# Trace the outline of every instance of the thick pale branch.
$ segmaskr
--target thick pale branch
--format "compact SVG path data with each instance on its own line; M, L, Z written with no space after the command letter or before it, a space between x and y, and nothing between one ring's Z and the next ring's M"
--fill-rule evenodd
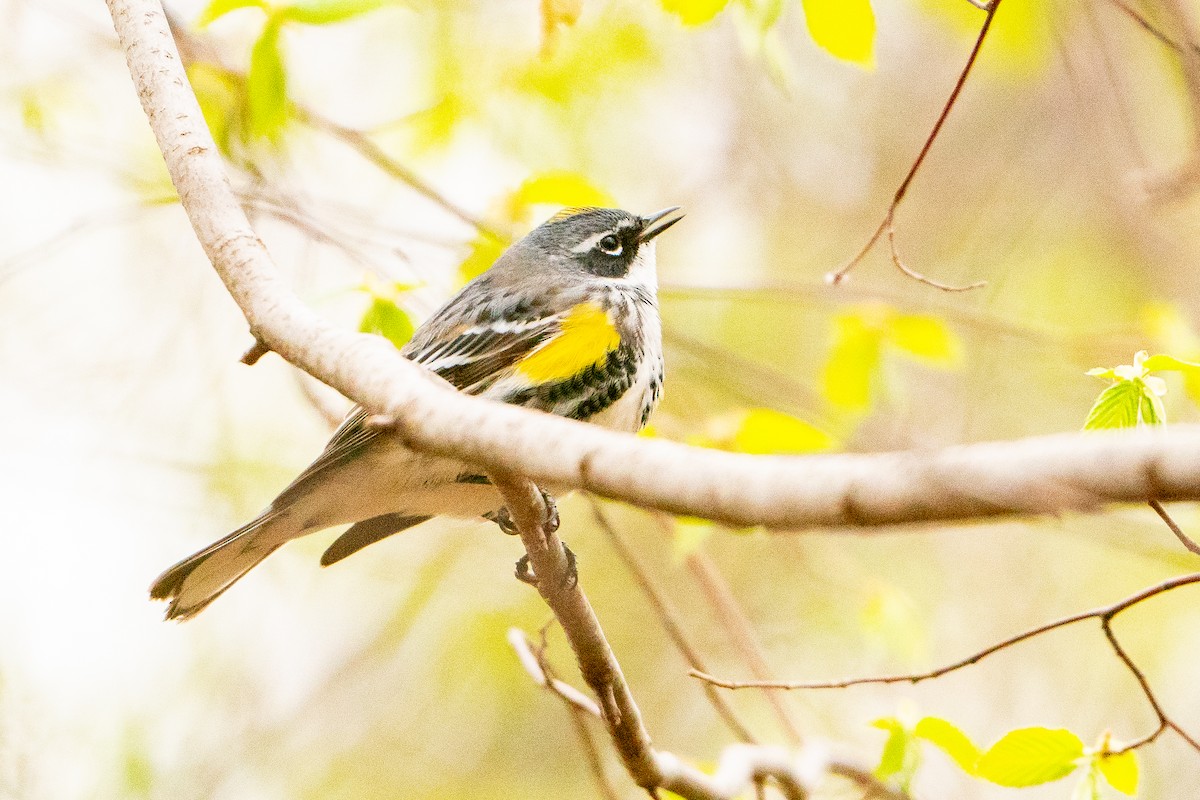
M701 516L736 525L762 524L769 527L864 526L1099 509L1109 503L1200 499L1200 428L1179 426L1166 430L1048 437L1003 444L982 444L937 451L864 456L764 457L713 452L662 441L649 441L460 394L402 357L382 338L339 330L309 310L285 285L243 213L188 84L157 0L107 0L140 96L181 199L203 248L247 319L256 338L295 365L393 421L395 434L414 448L528 476L543 485L582 488L660 510Z

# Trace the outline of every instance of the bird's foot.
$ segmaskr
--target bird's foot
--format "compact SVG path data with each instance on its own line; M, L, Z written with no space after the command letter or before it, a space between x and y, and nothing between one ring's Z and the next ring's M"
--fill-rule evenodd
M560 519L555 500L551 495L539 487L546 510L546 516L544 524L545 533L554 533L559 529ZM486 513L484 517L496 523L506 535L518 535L519 531L509 512L508 507L503 507L497 511Z
M562 547L567 563L567 568L559 588L565 590L573 589L578 583L577 560L575 553L563 542ZM539 580L532 570L528 553L517 561L515 567L515 577L519 580L535 587L539 586Z

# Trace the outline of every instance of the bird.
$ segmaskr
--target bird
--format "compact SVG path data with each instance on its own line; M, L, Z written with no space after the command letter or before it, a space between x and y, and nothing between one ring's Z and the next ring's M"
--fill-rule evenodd
M656 237L683 218L677 205L645 216L614 208L564 208L504 251L490 268L466 284L416 330L400 354L440 376L463 392L628 432L641 430L661 398L664 375L661 325L657 303ZM165 570L150 587L151 599L168 601L166 619L185 620L194 617L279 547L302 536L350 523L321 556L321 566L329 566L376 542L438 516L493 519L511 533L501 497L482 470L462 461L412 451L386 430L369 423L370 411L359 405L349 412L318 457L253 520Z

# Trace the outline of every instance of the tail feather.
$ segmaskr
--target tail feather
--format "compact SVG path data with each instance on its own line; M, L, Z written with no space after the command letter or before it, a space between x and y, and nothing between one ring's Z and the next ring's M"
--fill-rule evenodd
M396 512L375 517L356 523L349 528L330 545L321 557L321 566L328 566L341 560L369 545L428 520L430 516L407 516Z
M184 559L166 570L150 587L151 599L170 601L166 614L167 619L187 620L204 609L227 589L280 546L285 539L265 536L265 528L276 518L274 514L268 514L255 520L208 547Z

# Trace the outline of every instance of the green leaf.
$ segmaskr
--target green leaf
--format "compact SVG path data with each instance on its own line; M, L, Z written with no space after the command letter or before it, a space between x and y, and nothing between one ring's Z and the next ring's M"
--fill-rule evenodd
M1130 796L1136 795L1139 782L1139 763L1135 752L1131 750L1120 753L1111 753L1101 754L1096 762L1100 772L1108 783L1116 790Z
M875 775L883 780L902 773L912 759L913 741L912 735L897 718L883 718L873 721L872 726L888 731L889 735L885 742L880 761L875 770Z
M1010 731L981 756L977 764L977 775L999 785L1010 787L1026 787L1058 780L1073 772L1084 752L1084 746L1079 737L1067 730L1033 727Z
M976 775L976 765L981 755L980 749L958 728L946 720L935 717L924 717L916 725L913 732L915 737L926 740L946 753L965 772L970 775Z
M1164 424L1165 420L1165 410L1161 398L1142 382L1138 380L1137 384L1141 392L1139 404L1139 418L1142 423L1152 425Z
M728 4L729 0L660 0L662 7L668 12L675 14L685 26L697 26L712 21Z
M399 348L408 342L415 331L415 327L409 315L392 300L384 297L375 296L361 319L359 329L362 332L382 335Z
M264 138L274 142L278 141L287 119L287 78L281 50L281 20L277 17L271 17L252 48L250 63L246 78L248 109L248 134L254 138Z
M1071 794L1071 800L1102 800L1097 773L1096 764L1093 760L1082 773Z
M806 23L813 41L835 57L869 69L874 67L874 55L875 19L869 0L802 0Z
M791 454L816 452L830 449L835 442L827 433L796 417L767 408L755 408L745 411L730 444L734 451L753 454Z
M212 0L197 19L196 26L203 29L217 19L233 11L244 8L253 7L261 9L269 14L271 9L266 0Z
M1085 421L1084 430L1092 430L1135 427L1138 421L1144 391L1136 382L1127 380L1120 380L1103 391L1092 406Z
M956 336L943 321L934 316L924 315L897 315L888 321L886 331L887 341L898 349L936 366L953 366L961 360L961 347Z
M282 19L308 25L322 25L338 23L376 10L389 4L390 0L303 0L282 8L277 12Z

